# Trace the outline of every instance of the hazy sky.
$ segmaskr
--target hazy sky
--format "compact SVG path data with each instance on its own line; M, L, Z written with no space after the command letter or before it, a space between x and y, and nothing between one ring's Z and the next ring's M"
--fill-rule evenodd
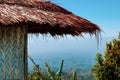
M91 38L87 36L89 35L85 35L85 38L81 38L76 37L76 38L69 36L68 36L64 38L55 39L53 38L49 35L45 37L46 36L41 36L41 35L38 37L33 36L29 36L28 47L29 52L28 50L30 56L37 55L39 54L40 56L45 55L60 54L58 53L69 55L73 53L76 54L74 53L79 54L77 53L83 54L81 53L85 54L89 52L89 54L91 54L95 55L96 52L104 52L105 45L106 41L108 41L112 40L112 39L117 37L118 33L119 31L120 33L120 0L50 0L56 4L61 6L72 12L77 15L87 19L100 26L103 31L101 34L102 36L101 45L100 43L99 48L97 48L97 44L94 36Z

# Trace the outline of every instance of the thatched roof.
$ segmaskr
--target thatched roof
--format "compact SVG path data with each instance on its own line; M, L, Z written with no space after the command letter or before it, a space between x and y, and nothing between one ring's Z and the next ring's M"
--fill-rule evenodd
M68 11L65 9L50 2L43 1L37 0L0 0L0 26L2 27L7 26L9 27L17 25L20 26L27 26L28 28L28 33L39 33L43 34L50 33L52 36L57 35L69 34L74 35L81 35L82 32L90 33L91 34L95 34L95 35L100 32L100 28L95 24L85 19L75 15L69 11Z

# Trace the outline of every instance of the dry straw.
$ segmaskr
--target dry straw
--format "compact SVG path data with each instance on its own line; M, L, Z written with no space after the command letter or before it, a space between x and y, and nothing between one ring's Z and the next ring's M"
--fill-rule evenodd
M97 25L81 17L75 15L69 11L48 1L34 0L0 0L0 25L7 26L12 26L16 25L21 26L27 25L28 27L28 33L38 33L45 34L49 33L53 36L57 35L70 34L74 36L76 35L77 36L81 35L82 32L87 33L93 34L97 34L98 35L101 30L100 29Z

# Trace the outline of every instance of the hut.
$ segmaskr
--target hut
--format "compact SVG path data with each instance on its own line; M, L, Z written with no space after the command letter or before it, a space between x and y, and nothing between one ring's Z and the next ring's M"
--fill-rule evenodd
M81 34L82 32L92 34L99 35L100 29L97 25L81 17L75 15L71 12L55 4L48 1L34 0L0 0L0 80L27 80L28 70L27 71L28 63L27 56L28 58L27 47L27 38L28 38L27 34L52 34L50 35L55 36L59 35L62 36L68 34L72 35L73 36L81 36Z

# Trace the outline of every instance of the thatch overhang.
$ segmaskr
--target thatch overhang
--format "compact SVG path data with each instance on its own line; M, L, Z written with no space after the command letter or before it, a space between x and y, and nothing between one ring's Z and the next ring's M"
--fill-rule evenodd
M28 28L28 33L38 33L45 34L49 33L53 36L57 35L70 34L74 36L74 35L78 36L81 35L82 32L87 33L93 34L97 35L101 31L99 27L95 24L89 21L88 20L81 17L75 15L65 9L54 4L50 2L46 2L37 0L1 0L0 3L0 25L4 27L5 26L11 27L15 25L23 26L27 26Z

